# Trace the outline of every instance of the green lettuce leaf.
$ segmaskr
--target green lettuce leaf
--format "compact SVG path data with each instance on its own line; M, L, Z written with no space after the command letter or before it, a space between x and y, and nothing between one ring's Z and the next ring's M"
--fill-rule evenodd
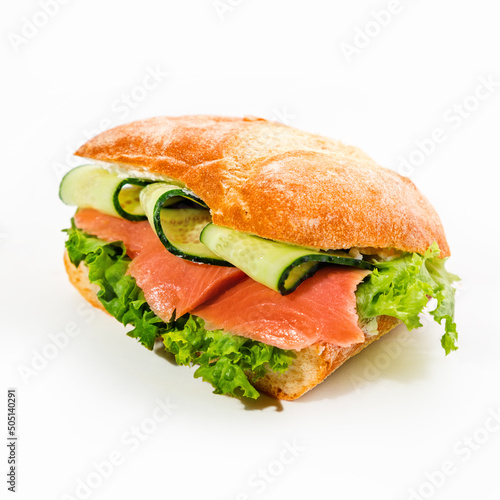
M68 235L66 246L70 261L77 267L82 261L88 267L89 281L99 286L98 298L108 313L125 325L131 324L135 327L126 334L136 339L149 350L153 349L155 341L167 328L166 324L152 312L145 299L143 292L136 284L134 278L125 274L131 261L127 255L123 243L119 242L109 243L89 235L75 227L73 220L72 227L66 231Z
M247 376L251 372L251 380L254 381L263 376L270 370L281 373L287 370L295 357L294 353L242 337L229 334L219 330L206 331L203 319L190 315L186 321L185 316L176 322L172 330L162 335L167 350L173 353L178 364L196 364L201 366L195 371L195 376L211 383L215 389L214 393L257 398L259 394L251 384Z
M445 268L446 259L439 259L439 249L437 243L433 243L423 255L415 253L408 253L398 258L388 261L373 263L376 267L367 280L359 286L356 293L358 314L363 318L370 318L382 315L393 316L403 321L409 330L422 326L419 316L427 304L429 297L436 299L437 305L430 313L438 324L442 324L443 319L445 332L441 339L441 343L447 354L456 349L457 334L456 325L454 321L455 289L452 284L460 279L456 275L449 273Z
M249 375L252 381L262 377L270 370L276 372L283 373L289 368L295 357L294 353L241 337L229 334L219 330L209 331L205 329L203 320L193 315L187 314L177 320L166 323L154 314L147 303L141 289L137 286L134 278L126 274L131 260L126 254L124 246L121 242L108 243L85 233L77 228L72 220L72 228L65 230L68 235L66 246L70 260L77 267L82 261L88 268L90 282L99 285L98 298L108 312L122 323L134 327L127 335L135 338L148 349L153 349L156 339L163 337L163 342L167 350L173 353L178 364L185 365L200 364L194 375L211 383L215 393L256 398L260 395L250 382Z

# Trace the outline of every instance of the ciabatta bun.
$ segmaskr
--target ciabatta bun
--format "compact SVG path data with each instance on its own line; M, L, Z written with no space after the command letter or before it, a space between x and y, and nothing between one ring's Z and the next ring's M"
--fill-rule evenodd
M358 247L392 248L403 251L423 253L435 240L441 249L441 257L449 256L449 249L439 217L431 205L410 180L378 165L359 149L328 138L308 133L277 123L255 118L231 118L208 116L185 116L172 118L161 117L138 121L103 132L82 146L76 155L117 165L121 168L154 175L163 175L180 180L205 201L211 210L214 223L267 238L321 249L343 249Z

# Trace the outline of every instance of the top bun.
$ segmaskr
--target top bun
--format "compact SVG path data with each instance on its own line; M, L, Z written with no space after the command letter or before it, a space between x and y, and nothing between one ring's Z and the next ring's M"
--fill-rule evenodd
M182 181L210 207L214 223L267 238L305 246L326 249L345 249L356 247L392 248L403 251L423 253L435 241L439 244L442 258L448 256L450 252L439 217L432 206L409 179L380 166L359 149L325 137L308 133L274 122L252 117L240 118L195 115L178 117L159 117L134 122L103 132L82 146L75 154L90 159L119 164L120 168L166 176Z

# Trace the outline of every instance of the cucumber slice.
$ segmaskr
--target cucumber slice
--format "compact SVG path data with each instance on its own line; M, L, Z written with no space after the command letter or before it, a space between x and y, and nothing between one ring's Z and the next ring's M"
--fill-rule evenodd
M225 259L240 269L253 279L284 295L291 293L306 279L314 274L318 268L320 263L336 264L352 266L373 270L373 266L366 261L354 259L348 256L347 252L321 252L281 242L276 242L215 225L211 223L204 228L200 237L202 243L221 258Z
M140 199L139 195L143 188L153 182L148 180L128 178L124 180L118 185L113 197L113 202L115 209L122 218L133 221L138 221L147 220L147 217L140 203Z
M204 202L193 193L187 189L161 182L156 182L145 187L140 193L140 202L154 231L168 251L175 255L194 262L223 266L233 266L230 263L219 257L205 246L200 240L200 234L202 230L211 220L210 212ZM191 206L180 208L171 208L177 204Z
M119 216L114 204L114 195L121 181L117 177L106 170L95 165L84 165L70 170L63 178L60 185L59 195L61 200L68 205L72 205L82 208L93 208L109 215Z
M152 181L130 178L124 180L96 165L84 165L73 169L66 174L61 182L59 196L64 203L82 208L92 208L104 213L134 221L146 220L146 216L140 204L139 192Z

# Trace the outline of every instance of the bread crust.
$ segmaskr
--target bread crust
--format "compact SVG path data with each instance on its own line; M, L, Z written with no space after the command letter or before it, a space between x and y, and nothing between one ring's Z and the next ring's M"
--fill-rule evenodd
M441 257L447 257L450 253L442 225L436 211L409 179L380 166L359 149L325 137L308 133L274 122L252 117L240 118L196 116L160 117L134 122L103 132L82 146L75 155L118 165L122 168L167 176L180 180L205 201L211 210L214 223L267 238L305 246L327 249L343 249L356 247L393 248L403 251L423 253L435 240L441 249Z
M341 347L324 343L319 343L298 351L296 358L287 372L283 374L270 372L262 378L251 383L260 391L283 400L292 400L296 399L323 381L346 361L383 335L387 333L400 323L398 319L382 315L378 319L378 334L370 337L366 337L365 342L347 347ZM104 308L97 298L98 287L88 281L88 268L82 263L77 267L70 262L67 252L64 253L64 262L70 281L85 299L92 305L106 312ZM249 373L250 380L253 374Z
M97 295L99 288L97 285L90 283L88 276L88 269L82 261L77 268L70 261L67 251L64 252L64 265L70 281L73 286L77 289L84 299L88 301L93 306L100 309L109 314L98 299Z
M366 347L383 336L402 322L396 318L381 315L378 319L378 334L366 338L365 342L346 347L342 347L324 343L319 343L306 348L298 352L297 356L288 371L283 374L269 372L262 378L251 383L260 391L283 400L295 400L323 381L346 361L360 352Z

